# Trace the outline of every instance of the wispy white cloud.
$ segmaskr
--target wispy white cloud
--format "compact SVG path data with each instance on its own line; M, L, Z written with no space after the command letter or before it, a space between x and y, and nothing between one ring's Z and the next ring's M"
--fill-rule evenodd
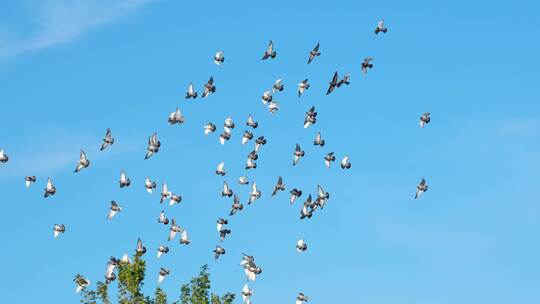
M113 21L134 11L153 1L154 0L44 0L39 2L34 1L30 7L26 7L20 9L29 10L24 13L31 16L29 19L34 20L34 27L26 37L20 37L14 28L10 28L0 25L0 58L4 58L14 56L25 52L36 51L71 41L95 28Z

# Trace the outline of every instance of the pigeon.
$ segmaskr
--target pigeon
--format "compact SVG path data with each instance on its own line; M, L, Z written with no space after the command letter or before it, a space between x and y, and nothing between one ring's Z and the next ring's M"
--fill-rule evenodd
M206 84L205 83L204 90L202 96L204 98L213 93L215 93L216 89L212 82L214 82L213 77L210 77L210 78Z
M300 213L300 219L311 218L313 210L307 209L311 207L312 203L312 199L311 195L312 194L308 195L307 199L304 203Z
M231 233L231 230L230 229L226 229L224 228L219 231L220 235L220 241L223 242L226 236Z
M225 249L222 247L218 245L217 245L213 252L214 252L214 259L217 260L220 256L221 255L226 253Z
M222 230L224 225L227 225L228 223L228 221L226 219L220 218L216 221L217 223L217 230L218 232Z
M326 167L330 168L332 162L334 162L336 158L335 159L334 152L331 152L329 153L324 157L325 161L325 163Z
M290 204L292 205L296 199L302 195L302 191L296 188L295 188L290 191L291 196L290 199Z
M54 238L57 238L61 232L63 234L65 231L65 225L61 224L54 224L53 228L54 234Z
M0 163L7 163L9 161L9 157L5 152L4 150L0 149Z
M160 203L162 203L171 196L171 192L169 191L166 183L163 183L162 188L160 200Z
M242 145L244 145L250 140L253 138L253 133L250 132L246 130L244 133L241 141Z
M338 81L337 86L338 88L342 86L340 85L346 84L344 85L349 85L350 83L350 76L351 75L348 74L344 75L343 79L339 80L339 83Z
M104 150L111 145L114 144L114 139L112 136L111 129L109 128L107 128L105 136L106 137L102 139L103 142L100 148L100 152Z
M220 162L222 163L218 164L216 171L215 170L216 175L226 176L224 175L226 175L226 171L224 169L224 162Z
M281 176L279 176L277 183L274 187L274 189L272 193L272 196L274 196L276 195L278 191L285 191L286 188Z
M48 197L56 194L56 188L53 184L51 178L49 177L47 181L46 187L44 190L44 197L46 198Z
M249 184L249 179L248 181L247 177L243 176L241 176L238 181L240 183L238 184L245 185Z
M254 128L252 129L256 129L258 126L258 122L254 121L254 120L251 114L248 117L246 124L248 126Z
M269 91L265 91L262 96L261 99L262 103L265 105L266 105L270 102L271 102L273 98L271 92Z
M273 59L274 58L275 58L277 53L273 49L273 43L271 39L267 48L267 49L264 54L262 58L262 60L265 60L269 58L269 57Z
M282 79L279 79L275 81L272 88L272 93L273 93L277 91L283 91L284 87L284 85L282 83Z
M77 275L75 279L75 282L77 285L75 292L78 293L79 293L88 286L90 285L90 280L87 279L80 275Z
M150 158L153 155L158 152L161 145L161 142L158 140L156 131L155 131L149 139L148 138L147 152L145 156L145 160Z
M376 35L380 33L381 32L385 33L387 32L387 28L384 25L384 19L383 19L379 21L376 28L374 32L375 32Z
M253 181L252 186L248 203L249 204L253 203L255 200L260 198L262 193L261 193L260 189L259 191L255 182L254 183Z
M351 167L351 163L349 161L349 156L345 156L341 161L340 165L342 169L350 169Z
M224 52L223 51L219 51L215 54L214 59L214 63L219 66L220 65L224 62L225 58L224 56Z
M240 203L239 197L235 194L234 197L233 203L229 215L232 216L237 212L243 210L243 204Z
M233 128L235 128L235 124L232 119L231 117L227 117L224 123L224 129L227 133L231 133Z
M81 148L80 153L80 157L77 165L74 171L75 172L79 172L83 169L88 167L90 163L90 162L87 158L86 154Z
M230 197L234 194L233 193L232 189L231 189L226 181L224 181L223 184L223 192L222 190L221 195L222 197L226 196Z
M296 245L296 249L298 253L303 252L307 250L307 245L302 237L301 239L297 241Z
M163 210L160 213L158 220L158 223L161 223L165 225L168 225L169 221L169 220L166 216Z
M119 261L119 263L131 264L131 260L127 254L126 252L121 258Z
M293 166L294 166L301 160L299 159L305 155L305 151L303 151L299 145L300 144L296 144L295 152L292 154L294 155Z
M294 304L303 304L303 303L308 301L310 299L302 293L299 293L296 299L296 303Z
M266 140L264 136L261 136L257 138L255 143L256 143L255 147L255 151L258 152L261 146L265 145L267 141Z
M163 254L167 254L169 252L169 248L166 246L162 245L158 247L157 252L157 258L160 258Z
M279 103L277 101L273 101L269 103L268 103L267 107L269 112L273 114L277 112L278 110L279 112Z
M320 132L317 132L316 137L314 141L314 145L317 145L321 147L324 147L325 143L325 141L326 140L322 139L321 134Z
M216 128L216 125L211 122L207 123L204 127L204 134L207 135L211 133L215 132Z
M145 254L146 252L146 247L143 246L142 241L140 238L138 238L136 251L136 255L141 256Z
M316 202L318 206L320 206L321 209L323 209L326 202L326 200L328 200L330 196L330 194L323 189L319 184L317 187L317 197Z
M170 272L169 270L164 268L160 268L158 279L158 284L162 282L165 278L167 276L171 273Z
M226 131L226 129L224 132L220 134L220 142L223 146L224 145L226 141L230 140L231 136L231 133Z
M185 99L193 98L193 99L197 98L198 94L194 89L194 87L192 83L189 83Z
M172 219L171 222L170 233L169 231L168 241L170 241L174 239L176 235L176 234L180 232L180 233L184 231L184 229L176 224L176 223L175 219Z
M254 161L252 157L248 156L246 163L246 167L245 168L246 170L251 169L255 169L257 168L257 164Z
M130 186L131 181L126 175L124 170L122 170L121 172L120 181L119 179L120 188L122 188Z
M242 294L243 302L245 304L251 304L251 300L250 298L253 294L252 288L251 290L246 282L242 290Z
M330 83L329 82L329 87L326 93L326 95L328 95L333 92L334 88L337 87L338 83L338 75L337 70L334 74L332 79Z
M177 107L175 112L171 112L169 115L168 120L169 124L173 125L176 124L183 124L184 122L184 117L178 107Z
M240 266L245 267L250 265L254 265L255 261L253 256L242 253L243 257L242 256L242 261L240 262Z
M301 83L298 84L298 97L299 97L303 94L305 90L309 89L310 86L308 82L308 79L304 79Z
M248 158L254 160L254 161L258 159L258 155L257 151L254 150L252 151L248 154Z
M183 230L180 237L180 244L190 245L189 244L191 243L191 239L190 241L187 230Z
M244 270L247 277L249 281L255 281L256 279L256 275L260 274L262 271L262 269L261 268L254 265L249 265L246 267L244 267Z
M316 119L317 113L314 106L313 106L306 112L306 116L304 122L304 128L307 128L316 123Z
M121 212L122 208L118 205L116 201L113 200L109 203L111 203L111 206L108 214L107 219L110 220L119 212Z
M116 276L114 272L115 268L118 266L119 262L116 258L112 257L111 256L107 266L105 277L106 279L106 284L108 284L110 283L116 279Z
M417 199L422 195L420 194L422 194L428 190L428 186L424 178L422 178L422 179L416 188L416 193L414 198Z
M153 189L156 189L156 183L152 181L151 181L149 177L146 177L145 182L145 188L147 192L151 194L153 193Z
M317 50L319 50L319 43L317 43L317 45L310 51L309 56L307 63L309 65L316 56L320 56L321 53Z
M182 196L181 195L177 195L171 192L171 195L169 205L172 206L175 204L179 204L182 200Z
M32 183L36 182L36 177L34 176L26 176L25 179L25 185L27 189Z
M361 65L361 69L364 74L367 74L368 70L369 69L373 68L373 64L369 63L374 59L370 57L366 58L365 58Z
M424 126L430 123L430 113L428 112L423 114L422 115L420 118L420 127L423 128L424 128Z

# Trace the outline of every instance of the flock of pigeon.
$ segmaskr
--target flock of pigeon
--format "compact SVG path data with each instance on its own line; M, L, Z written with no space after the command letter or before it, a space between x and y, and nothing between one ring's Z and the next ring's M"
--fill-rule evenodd
M310 193L304 202L300 211L300 219L311 218L315 211L323 209L330 196L319 184L314 198ZM162 210L157 220L159 224L169 226L168 242L174 240L177 234L180 233L180 244L189 245L191 241L186 230L178 225L174 219L169 220ZM279 103L273 99L273 94L284 90L284 85L282 79L278 79L273 85L271 90L263 92L262 101L271 113L276 113L279 109ZM249 281L255 281L257 276L262 273L262 268L256 264L254 257L244 253L240 265L243 269ZM233 216L245 208L238 195L232 189L228 183L224 181L221 196L233 198L229 216ZM265 136L259 136L254 141L255 145L253 150L248 154L245 169L256 169L259 150L267 143ZM130 259L126 253L122 258L118 259L111 257L106 267L105 280L107 284L116 279L115 268L121 263L131 263ZM168 200L171 207L182 202L182 196L170 191L167 184L163 183L161 188L160 204ZM240 185L252 184L247 203L249 205L262 196L261 192L254 181L250 181L246 176L242 176L237 180ZM155 131L148 139L145 159L149 159L160 151L161 144ZM341 79L336 71L328 85L327 95L343 85L349 85L350 76L346 75ZM230 116L224 123L224 130L219 137L219 141L223 146L232 136L232 131L236 126ZM217 221L217 229L221 243L232 231L226 227L228 220L220 217ZM74 171L79 172L90 166L90 160L82 149ZM305 113L304 128L308 128L316 123L317 113L314 106ZM168 116L168 122L172 125L184 123L184 117L178 108ZM115 143L111 130L107 129L105 136L102 141L100 151L106 150ZM202 99L216 92L213 76L209 78L202 93ZM296 166L305 154L300 145L296 144L293 154L292 166ZM122 209L116 201L111 201L107 219L112 220ZM261 60L273 59L278 55L271 40ZM246 282L242 290L244 304L250 304L253 291ZM44 192L44 198L55 195L57 189L49 177ZM271 196L275 195L286 190L283 178L279 176ZM79 292L89 285L91 281L79 275L76 280L77 286L76 291ZM118 185L122 188L131 186L131 180L122 169ZM423 178L416 188L415 199L428 190L427 182ZM308 64L321 55L319 42L309 53ZM366 58L361 64L361 70L365 75L373 66L373 58ZM290 205L294 204L295 200L302 196L303 191L294 187L290 192ZM307 78L298 84L297 93L299 98L310 86ZM185 99L196 99L198 95L192 83L189 83ZM64 224L54 224L53 229L55 238L67 231ZM251 131L246 130L243 134L240 144L245 145L255 137ZM147 192L152 194L156 187L156 183L147 177L144 184ZM333 151L324 156L325 167L330 167L336 159ZM215 132L218 127L210 121L204 127L204 134L208 135ZM215 54L214 63L219 66L225 62L224 52L220 51ZM137 240L136 255L141 256L147 252L140 238ZM420 127L424 128L430 121L430 113L423 113L420 118ZM350 157L344 156L339 164L342 169L351 169ZM297 241L296 248L298 252L306 251L308 247L303 238ZM157 259L169 252L169 246L162 245L157 248ZM226 176L225 164L222 162L216 167L215 174L221 176ZM166 267L159 270L158 283L161 283L170 272ZM259 125L250 114L245 125L255 130ZM216 260L227 251L219 244L213 251ZM325 142L319 131L312 144L325 147ZM381 19L375 30L375 34L386 33L387 29ZM4 164L9 161L9 157L4 150L0 150L0 163ZM310 299L300 292L296 299L296 304L302 304ZM36 182L36 176L25 176L25 183L27 187Z

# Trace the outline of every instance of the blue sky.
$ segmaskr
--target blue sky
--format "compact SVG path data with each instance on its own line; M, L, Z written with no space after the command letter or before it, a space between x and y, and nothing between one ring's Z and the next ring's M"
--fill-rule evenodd
M0 166L0 216L2 220L2 301L21 303L73 303L78 300L71 278L79 272L94 282L103 279L107 258L133 252L139 236L149 250L146 292L154 292L160 267L170 268L171 274L161 285L174 300L179 294L179 286L197 273L202 263L210 266L215 291L239 293L246 279L239 264L242 252L252 253L265 271L252 286L254 303L292 303L300 290L312 298L310 303L479 303L540 302L539 231L540 114L538 84L540 74L537 5L534 1L384 1L374 2L342 1L331 4L325 1L224 2L136 1L46 1L1 2L0 7L0 122L0 149L7 151L11 161ZM222 243L228 253L215 263L211 251L219 242L214 220L227 214L231 200L218 197L224 178L245 201L249 191L235 182L244 173L261 187L263 197L230 220L231 235ZM252 113L261 126L254 133L268 138L254 172L243 171L245 158L252 147L239 145L246 117ZM186 247L170 243L171 252L157 261L154 250L166 241L168 230L155 222L162 209L189 231L193 243ZM325 209L308 221L298 220L300 204L308 193L314 193L319 183L332 195ZM146 175L184 196L182 204L174 207L160 206L158 196L145 193L143 186ZM210 120L220 128L228 115L238 124L226 146L218 144L218 133L205 137L201 127ZM273 116L261 105L260 96L278 78L284 78L285 90L275 96L282 108ZM189 81L199 90L212 74L218 91L207 99L187 102L183 97ZM297 186L306 194L291 208L286 193L268 197L279 174L289 190ZM322 158L329 151L351 156L352 170L325 169ZM351 84L325 97L328 82L335 71L351 74ZM143 161L147 137L157 130L163 149L149 161ZM73 174L80 148L86 150L92 166L80 173ZM303 130L304 113L314 104L319 112L317 124ZM168 126L167 117L178 106L187 119L183 126ZM108 151L99 152L100 141L109 126L117 141ZM260 59L269 39L273 39L278 58L263 63ZM413 200L416 183L424 176L431 188L420 200ZM55 197L41 198L47 176L52 177L59 191ZM114 199L125 209L111 222L105 221L110 201ZM293 169L292 153L297 142L306 149L306 157ZM296 96L296 84L307 77L312 86L299 100ZM359 72L363 57L374 57L374 68L365 76ZM123 168L132 180L132 187L120 190L117 181ZM308 51L319 41L322 55L306 66ZM417 118L424 112L432 112L432 124L420 130ZM373 30L379 18L386 19L388 34L375 36ZM68 231L55 241L52 236L52 224L64 223ZM298 238L305 237L310 250L298 255L294 247ZM214 66L212 55L222 49L226 58L223 67ZM319 130L328 143L323 149L310 144ZM220 161L226 161L227 176L221 178L212 173ZM37 175L38 182L26 191L23 181L24 175Z

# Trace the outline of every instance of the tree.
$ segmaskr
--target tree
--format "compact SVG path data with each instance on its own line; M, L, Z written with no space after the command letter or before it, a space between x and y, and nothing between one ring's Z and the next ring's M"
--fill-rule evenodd
M157 287L153 298L146 296L142 293L142 289L144 282L146 266L145 262L140 255L135 255L132 263L120 262L118 266L117 286L118 290L118 304L168 304L167 295L161 288ZM235 298L235 294L227 293L222 297L210 292L211 284L209 271L207 265L203 265L198 276L192 278L190 282L182 285L180 291L180 299L171 304L232 304ZM82 298L80 302L84 304L111 304L108 294L109 285L102 282L97 282L95 291L87 288L82 289L81 294ZM79 284L83 278L78 273L74 279L75 284Z

